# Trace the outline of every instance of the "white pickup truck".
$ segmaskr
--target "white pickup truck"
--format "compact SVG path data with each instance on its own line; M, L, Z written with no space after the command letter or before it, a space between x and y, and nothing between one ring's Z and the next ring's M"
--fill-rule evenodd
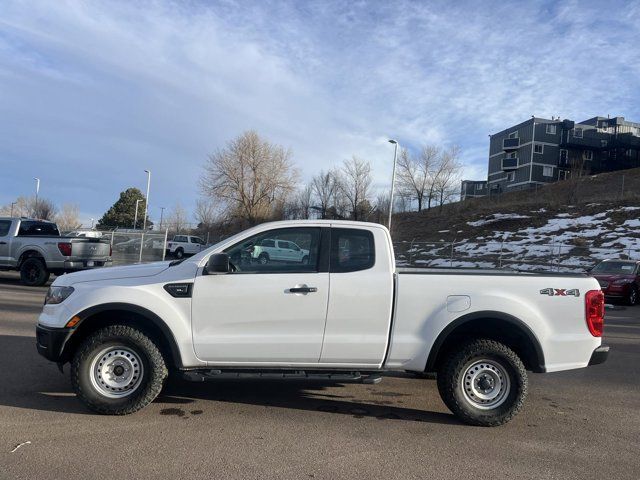
M167 242L166 251L166 255L175 257L176 259L180 259L187 255L193 255L200 252L206 248L205 242L199 237L187 235L175 235L172 241Z
M37 351L61 366L71 361L71 381L76 394L91 409L102 414L128 414L143 408L159 394L170 368L181 372L186 378L199 381L227 377L327 378L342 381L377 382L381 376L403 372L436 373L438 387L445 404L465 422L492 427L507 422L520 410L527 392L527 371L555 372L604 362L609 348L601 344L605 301L597 281L583 274L547 274L470 270L396 270L388 229L378 224L337 221L288 221L260 225L221 242L186 260L85 271L60 277L51 285L37 327ZM258 262L250 253L263 239L290 240L309 252L309 262Z

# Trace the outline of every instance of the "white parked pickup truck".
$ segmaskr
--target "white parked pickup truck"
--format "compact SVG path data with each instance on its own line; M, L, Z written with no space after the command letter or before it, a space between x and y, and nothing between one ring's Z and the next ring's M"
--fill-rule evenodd
M390 236L386 228L377 224L340 221L288 221L260 225L221 242L186 260L77 272L57 278L49 290L37 327L37 348L41 354L60 365L71 362L71 380L76 394L90 409L103 414L128 414L143 408L159 394L170 368L195 381L229 377L317 378L374 383L395 372L436 373L438 387L445 404L465 422L492 427L507 422L520 410L527 392L527 371L556 372L604 362L609 348L601 344L605 301L597 281L583 274L546 274L472 270L396 270ZM294 242L309 252L309 262L258 262L251 253L265 238Z
M185 235L175 235L172 241L167 242L166 251L167 256L171 255L178 259L180 259L187 255L193 255L205 249L205 242L200 237Z

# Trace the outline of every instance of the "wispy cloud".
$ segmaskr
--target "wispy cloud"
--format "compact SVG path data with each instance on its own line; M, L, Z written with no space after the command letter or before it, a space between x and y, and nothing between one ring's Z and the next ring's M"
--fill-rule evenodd
M391 135L413 149L425 141L461 145L468 176L479 177L486 171L487 135L531 116L560 116L579 119L606 113L640 120L640 48L640 8L638 3L564 2L343 2L339 1L281 2L68 2L3 3L0 9L0 152L2 160L0 203L31 190L31 177L41 176L44 196L80 203L84 211L102 213L122 189L132 184L144 186L144 167L154 171L152 206L192 205L197 195L196 180L207 154L246 129L252 128L293 149L296 160L307 177L354 154L371 160L380 186L388 181L391 150L385 139Z

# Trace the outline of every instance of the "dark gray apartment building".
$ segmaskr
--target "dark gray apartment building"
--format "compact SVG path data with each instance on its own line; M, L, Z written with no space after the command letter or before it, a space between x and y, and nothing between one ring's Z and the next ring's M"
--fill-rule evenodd
M461 190L461 201L469 198L482 197L488 195L488 185L486 180L463 180Z
M533 118L490 136L489 159L488 165L487 194L497 194L512 190L532 188L536 186L566 179L581 172L593 174L630 168L640 167L640 123L629 122L622 117L594 117L578 123L569 120ZM461 199L469 198L468 190L473 182L465 181L462 186Z

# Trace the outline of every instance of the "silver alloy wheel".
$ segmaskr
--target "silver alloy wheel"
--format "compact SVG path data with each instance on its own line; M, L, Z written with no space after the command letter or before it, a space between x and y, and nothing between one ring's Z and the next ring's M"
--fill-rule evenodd
M636 289L632 287L631 290L629 301L629 302L631 305L635 305L637 302L637 291Z
M140 356L137 352L129 347L119 346L112 346L106 348L95 355L90 367L90 377L92 385L100 394L110 398L120 398L128 396L134 392L139 386L143 377L144 369Z
M265 255L261 255L259 258L259 263L263 265L266 265L268 262L268 257Z
M472 362L466 369L461 379L461 386L466 400L473 406L479 409L488 410L496 408L502 404L506 399L510 390L510 379L504 367L498 361L487 359L481 359Z

